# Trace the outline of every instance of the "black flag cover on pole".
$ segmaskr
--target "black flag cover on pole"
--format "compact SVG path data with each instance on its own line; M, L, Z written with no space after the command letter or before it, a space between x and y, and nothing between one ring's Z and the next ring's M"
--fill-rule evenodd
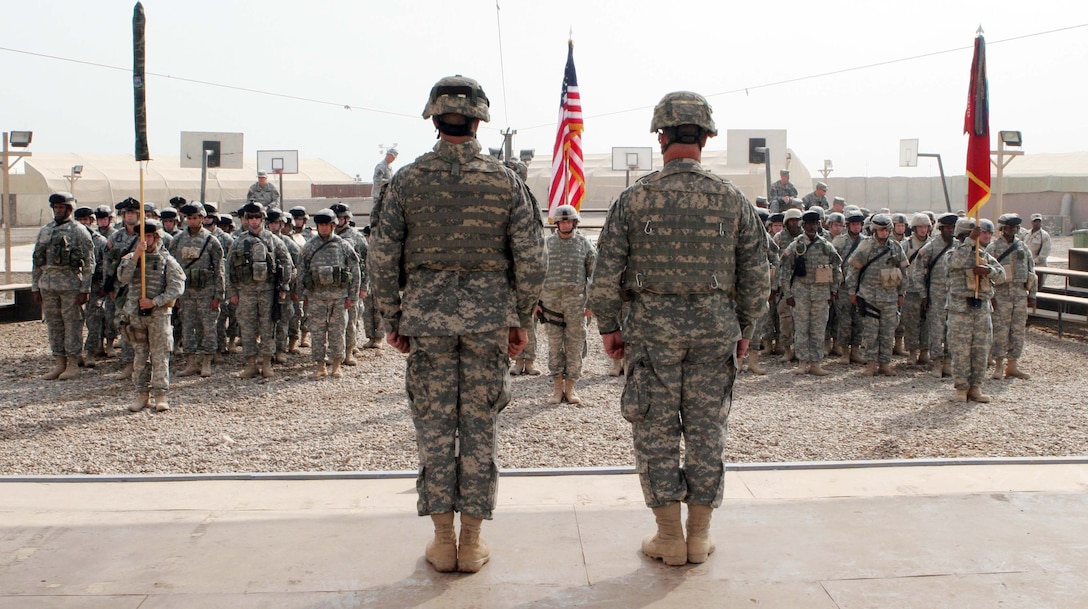
M142 4L137 2L134 9L133 22L133 53L134 57L133 74L134 104L135 134L135 161L150 161L147 139L146 93L144 76L145 70L145 32L146 20Z

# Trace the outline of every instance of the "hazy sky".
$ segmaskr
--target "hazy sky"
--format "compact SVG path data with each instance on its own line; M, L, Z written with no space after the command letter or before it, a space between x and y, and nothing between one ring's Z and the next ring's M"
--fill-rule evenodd
M981 22L987 36L992 128L1022 130L1027 153L1085 150L1088 124L1083 118L1088 60L1088 2L977 0L854 3L840 0L757 2L540 1L494 0L339 1L329 0L146 0L149 138L151 154L178 156L181 131L244 132L247 158L260 149L297 149L303 158L318 157L369 181L381 144L399 143L400 165L432 147L435 131L420 115L433 82L456 72L479 79L491 99L492 122L479 135L485 146L500 146L502 128L516 128L515 146L551 155L569 30L573 35L586 124L583 144L587 152L607 153L613 146L654 146L649 126L652 105L668 90L689 89L709 96L722 137L710 141L711 149L725 148L725 128L787 128L789 144L814 172L831 158L837 176L936 175L936 162L922 159L917 169L898 168L899 139L919 138L921 151L942 153L948 174L963 174L966 138L962 133L973 38ZM4 88L0 129L34 131L34 152L127 153L133 152L131 0L37 0L8 4L0 53L0 82Z

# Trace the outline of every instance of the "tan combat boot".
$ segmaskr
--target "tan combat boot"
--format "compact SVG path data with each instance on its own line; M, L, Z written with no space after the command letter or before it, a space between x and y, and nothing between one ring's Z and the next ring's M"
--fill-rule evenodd
M979 386L971 386L967 393L967 397L971 400L981 403L987 403L991 402L991 396L981 393L981 390Z
M808 374L810 367L810 363L804 360L800 360L798 365L795 371L796 374L803 375Z
M910 350L908 354L908 365L914 365L918 363L918 350Z
M525 360L521 359L515 359L508 373L512 376L518 376L524 373L524 368Z
M624 361L621 357L621 359L612 359L610 368L607 374L610 376L622 376L624 373Z
M130 362L122 366L118 374L119 378L129 380L131 380L133 375L134 371L133 363Z
M155 412L161 412L168 411L170 407L167 396L166 394L162 394L155 397L154 401L155 405Z
M246 358L246 366L239 375L239 378L246 379L250 379L254 377L258 374L259 370L256 356L251 356Z
M943 358L941 372L943 376L951 376L951 356L947 356Z
M64 356L53 356L54 363L53 368L41 376L40 378L44 380L55 380L66 370L67 364L67 358Z
M289 338L289 341L287 349L287 353L296 354L300 353L298 345L299 341L297 337Z
M203 356L194 354L189 357L186 367L181 371L177 373L177 377L188 377L199 373L201 368Z
M955 393L954 402L968 402L968 389L955 389Z
M576 379L565 379L564 384L564 392L563 392L567 402L571 404L579 404L583 401L577 394L575 390Z
M346 366L356 366L358 362L355 358L353 351L353 349L349 348L346 351L344 359L342 360L342 364Z
M206 354L201 357L201 366L199 374L202 378L209 378L212 374L212 365L214 355Z
M427 543L425 555L427 562L439 572L452 572L456 570L458 565L457 554L457 539L454 527L454 511L431 515L435 531L433 539Z
M1031 379L1030 375L1019 370L1017 366L1017 360L1008 358L1004 373L1006 377L1012 377L1024 380Z
M564 395L564 382L562 376L555 376L553 379L553 393L547 400L546 404L559 404L562 402Z
M904 337L896 337L894 342L893 351L893 355L903 356L908 354L904 347Z
M853 363L853 356L856 351L857 347L851 347L847 348L842 348L842 355L841 359L839 363L846 365Z
M832 348L829 350L828 355L836 357L840 357L844 355L844 351L840 344L839 344L837 340L834 340Z
M139 392L135 403L129 406L129 410L132 412L139 412L150 405L150 396L149 392Z
M795 359L795 350L793 346L790 346L786 348L785 352L780 359L780 363L789 363Z
M714 508L708 505L689 505L686 526L687 562L692 563L704 563L715 550L715 545L710 533L710 524L712 513Z
M869 361L868 362L863 372L864 376L876 376L878 369L878 362L874 359Z
M114 345L115 339L109 339L105 341L103 349L103 357L109 358L114 356Z
M265 378L273 378L272 363L272 357L268 356L263 356L261 363L261 375Z
M891 364L885 363L881 363L878 370L881 375L888 376L898 376L898 372Z
M918 359L918 364L925 366L931 363L930 354L928 349L921 349Z
M533 359L526 359L523 364L522 373L526 375L537 376L541 374L541 370L536 367Z
M383 336L375 336L367 340L369 341L363 345L365 349L382 349Z
M343 375L341 369L341 360L337 359L330 360L328 374L333 378L342 378Z
M66 359L66 367L62 373L57 378L57 380L72 380L79 377L79 364L81 360L81 356L68 356Z
M309 340L310 332L307 330L302 330L300 339L299 346L306 348L311 346Z
M328 375L326 363L323 361L317 363L315 371L313 375L314 378L322 378Z
M859 346L851 346L849 354L850 359L849 363L865 364L868 360L865 359L861 354Z
M482 519L465 515L461 513L461 528L459 541L457 549L457 570L466 573L476 573L490 560L489 546L482 537L480 531Z
M826 376L830 374L826 369L822 368L820 361L812 361L809 366L809 374L816 376Z
M688 549L681 523L681 508L680 503L673 503L665 506L653 508L657 526L657 533L644 539L641 548L644 554L651 558L663 560L666 565L679 566L686 564L687 560Z
M287 363L286 352L277 350L274 354L273 358L275 363L283 365Z
M990 377L993 380L1000 380L1004 378L1003 367L1004 362L1003 358L997 358L995 362L995 366L993 371Z
M747 355L748 362L747 363L749 372L758 375L766 375L767 373L765 368L761 366L759 362L760 356L760 352L755 350L750 350Z

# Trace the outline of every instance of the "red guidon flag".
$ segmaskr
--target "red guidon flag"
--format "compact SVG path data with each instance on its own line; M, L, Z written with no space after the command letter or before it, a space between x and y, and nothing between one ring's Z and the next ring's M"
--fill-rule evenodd
M988 97L988 85L986 73L985 48L984 38L980 31L975 40L974 55L972 62L968 103L965 116L964 133L969 134L966 168L968 184L967 197L968 213L977 216L979 209L990 199L991 189Z
M548 218L553 218L554 210L560 205L569 204L579 210L585 196L585 180L581 134L584 128L581 103L573 57L573 40L568 40L568 54L563 82L557 133L553 150L552 169L552 179L549 191Z

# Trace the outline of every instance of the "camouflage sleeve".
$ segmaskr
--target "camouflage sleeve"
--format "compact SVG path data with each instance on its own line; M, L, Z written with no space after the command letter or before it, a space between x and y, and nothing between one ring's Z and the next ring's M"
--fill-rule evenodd
M533 199L519 179L512 171L508 171L511 185L515 188L515 200L507 230L507 239L513 259L516 304L520 327L527 328L532 325L532 312L539 299L546 273L546 259L544 251L543 229L539 210L533 202Z
M307 275L314 248L311 241L307 241L300 250L300 259L297 271L300 287L299 291L301 298L308 298L310 295L309 289L306 287L304 279Z
M163 293L152 299L156 307L163 306L171 301L175 301L185 292L185 277L184 272L179 263L171 256L167 253L163 256L166 266L166 285Z
M779 290L783 299L793 298L792 288L794 272L794 255L792 246L788 246L782 250L779 261L778 270L776 274L777 284L775 287Z
M908 284L919 289L920 297L922 300L926 300L928 296L928 291L925 280L925 276L928 270L929 257L930 249L924 245L918 252L913 263L909 266L908 273Z
M37 250L42 247L42 233L46 231L48 227L43 227L39 232L35 244L35 252L32 258L32 274L31 289L35 292L39 291L39 281L44 269L38 264L39 255Z
M596 261L597 254L596 249L592 243L586 238L586 244L587 250L585 260L586 284L587 293L588 291L589 283L591 279Z
M403 259L403 248L406 236L406 222L403 208L398 197L398 185L404 174L403 170L397 174L391 182L383 199L381 212L378 221L378 230L372 233L373 239L369 252L370 280L380 314L390 325L390 330L398 333L401 310L400 281Z
M75 230L73 233L77 242L77 246L80 250L81 258L85 263L81 272L81 285L80 292L86 294L90 292L96 263L95 248L93 241L87 230Z
M282 270L281 275L281 284L274 288L283 291L289 291L288 284L292 276L294 269L294 265L287 247L280 238L276 238L272 240L275 253L276 263Z
M224 254L222 246L218 239L212 236L208 244L208 252L210 260L210 269L212 273L212 285L214 292L214 298L223 299L225 295L225 288L223 265Z
M625 270L629 246L626 214L627 198L626 191L610 208L603 227L597 241L597 258L591 281L587 306L597 318L598 328L601 334L609 334L620 330L621 312L623 302L622 279Z
M367 275L367 261L369 254L369 246L368 241L363 237L358 240L359 245L357 254L359 271L357 274L359 278L359 282L354 292L357 296L360 290L369 290L369 279Z
M856 247L854 251L849 257L846 262L847 272L845 278L845 282L849 290L850 295L856 293L860 286L858 285L860 268L866 263L865 253L868 249L864 242Z
M137 272L139 266L136 255L131 253L121 258L120 262L117 268L117 279L123 285L127 285L131 286L134 282L137 284L139 280Z
M738 190L740 202L741 214L738 220L738 230L736 250L736 276L735 280L736 300L736 313L743 339L751 339L756 324L767 310L770 287L769 273L765 264L768 254L764 228L754 208Z
M349 286L348 297L352 302L357 301L359 292L367 285L363 282L365 280L362 269L366 269L364 265L360 264L357 266L362 270L358 273L352 273L351 278L351 282ZM358 264L358 256L353 248L344 246L345 244L341 246L343 247L345 259L348 264Z
M981 262L989 266L990 270L988 277L993 285L998 285L1004 283L1009 279L1006 275L1004 267L991 254L984 252L979 252L982 258Z
M227 251L224 255L223 265L224 285L224 294L227 299L238 295L238 288L232 280L231 276L230 267L231 253L235 251L239 246L240 240L237 239L232 241Z
M839 287L843 282L844 277L842 271L842 260L841 256L837 250L829 245L829 260L832 267L833 279L831 288L832 294L837 293Z

